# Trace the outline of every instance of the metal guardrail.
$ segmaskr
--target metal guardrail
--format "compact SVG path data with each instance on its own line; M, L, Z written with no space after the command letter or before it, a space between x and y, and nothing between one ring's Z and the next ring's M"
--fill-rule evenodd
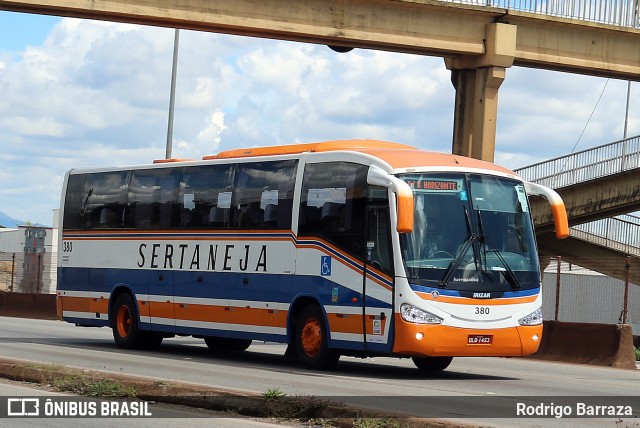
M577 238L631 255L640 256L640 217L633 215L627 214L599 220L575 226L571 228L571 234Z
M640 168L640 136L633 137L542 162L515 170L523 179L554 188L559 188L615 174ZM626 214L578 225L571 228L571 234L575 237L632 255L640 256L640 216Z
M639 28L638 15L638 0L633 0L443 0L453 3L483 6L528 12L572 19L576 19L593 22L612 25L635 28Z
M640 168L640 136L633 137L589 149L535 164L515 170L523 179L554 188L559 188L635 169Z

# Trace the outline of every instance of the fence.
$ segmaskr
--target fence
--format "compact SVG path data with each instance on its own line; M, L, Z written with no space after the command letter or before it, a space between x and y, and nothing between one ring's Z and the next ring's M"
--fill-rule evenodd
M640 170L640 136L632 137L535 164L515 170L523 179L557 189L575 184L629 171ZM620 251L627 254L640 256L640 217L635 215L627 214L599 220L571 227L571 233L574 237Z
M545 319L569 322L576 322L614 324L624 323L631 325L634 335L640 335L640 286L629 282L605 276L566 262L558 257L553 258L543 274L542 288L543 296L543 313ZM639 268L637 259L632 259L627 265L627 270ZM611 258L610 263L619 263L619 259Z
M624 253L630 255L640 256L640 217L630 214L626 214L574 226L571 229L571 235L576 238L607 247Z
M605 24L634 28L638 28L638 2L633 0L443 0L453 3L474 5L520 11L572 19L576 19Z
M557 189L579 183L640 168L640 135L603 145L535 164L515 170L516 173L526 180Z
M55 293L57 276L52 253L14 253L0 252L0 292L15 292L37 294L48 294Z

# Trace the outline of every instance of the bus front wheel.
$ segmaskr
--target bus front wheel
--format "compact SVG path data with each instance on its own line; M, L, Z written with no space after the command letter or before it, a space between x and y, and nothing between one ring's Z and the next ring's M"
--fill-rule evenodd
M139 348L150 349L157 348L161 344L163 337L152 332L143 331L139 329L138 320L138 315L134 301L131 295L124 293L117 297L116 302L112 310L111 319L112 330L114 339L118 347L125 349L134 349Z
M333 368L337 363L340 356L338 352L329 348L327 343L328 333L321 308L316 305L308 305L302 311L297 320L296 327L296 345L298 357L302 364L308 368L313 369L324 370Z
M429 371L433 372L438 371L443 371L449 366L453 359L453 357L412 357L412 359L417 368L423 371Z

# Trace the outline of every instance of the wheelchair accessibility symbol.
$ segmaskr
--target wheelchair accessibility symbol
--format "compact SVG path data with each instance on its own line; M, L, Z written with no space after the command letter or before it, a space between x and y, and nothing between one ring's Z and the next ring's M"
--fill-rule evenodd
M329 256L321 256L321 275L324 276L330 276L331 274L331 257Z

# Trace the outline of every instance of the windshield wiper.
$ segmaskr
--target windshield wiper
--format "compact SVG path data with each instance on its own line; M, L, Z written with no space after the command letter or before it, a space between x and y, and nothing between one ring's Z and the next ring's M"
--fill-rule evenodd
M464 207L465 216L468 234L467 237L463 243L461 248L454 259L449 265L442 279L439 283L439 287L446 287L468 251L469 247L473 245L474 257L474 262L477 271L478 265L476 250L477 252L476 246L473 242L477 240L477 235L472 232L470 220L467 208Z
M478 224L479 232L480 236L479 241L488 247L490 251L494 253L504 268L503 274L505 278L512 288L517 289L522 288L515 275L515 274L501 254L499 250L495 247L489 238L484 232L483 223L481 213L479 209L477 210L478 220ZM485 264L486 262L486 253L485 255Z

